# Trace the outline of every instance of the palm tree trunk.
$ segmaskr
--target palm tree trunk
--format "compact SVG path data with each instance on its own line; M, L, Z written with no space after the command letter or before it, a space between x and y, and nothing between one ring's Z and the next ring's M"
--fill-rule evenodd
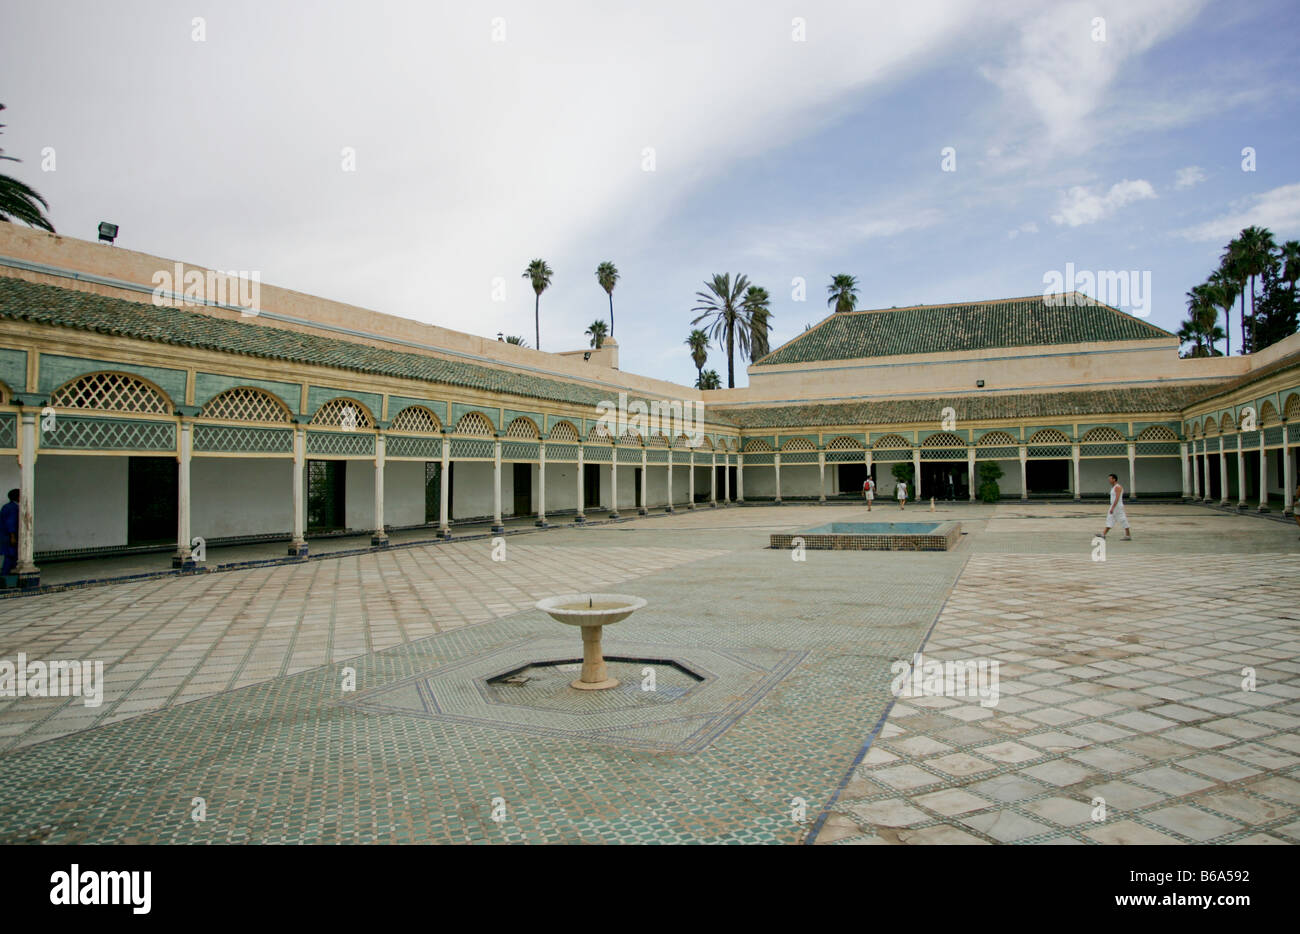
M734 332L735 322L730 320L727 324L728 364L728 388L735 388L734 379Z
M540 293L538 293L535 298L535 345L536 349L540 350L540 336L539 313Z
M1257 325L1255 301L1255 275L1251 274L1250 279L1251 317L1251 340L1250 344L1252 353L1256 351L1257 331Z
M614 335L614 315L612 305L612 292L607 293L609 298L610 318L610 335L611 339Z
M1241 294L1241 304L1239 317L1240 321L1241 337L1241 348L1243 354L1247 353L1247 347L1245 321L1245 284L1243 283Z

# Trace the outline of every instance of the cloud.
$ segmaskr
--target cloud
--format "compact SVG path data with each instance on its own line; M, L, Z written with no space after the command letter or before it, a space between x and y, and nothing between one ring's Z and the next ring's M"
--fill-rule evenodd
M1153 186L1144 179L1131 181L1126 179L1115 184L1103 195L1083 186L1074 186L1062 194L1059 210L1051 218L1056 224L1075 227L1096 222L1110 216L1122 207L1137 201L1157 198Z
M1018 227L1008 232L1008 239L1016 239L1020 234L1037 234L1039 231L1038 225L1034 221L1029 221L1022 224Z
M1176 179L1174 187L1179 190L1190 188L1205 181L1207 177L1204 171L1198 166L1191 166L1184 168L1178 169L1176 173Z
M1228 212L1212 220L1178 231L1178 235L1190 241L1210 241L1225 243L1238 235L1243 228L1254 225L1268 228L1276 234L1286 234L1300 229L1300 182L1275 188L1269 191L1233 202Z
M867 215L847 215L831 218L820 218L791 225L771 226L761 229L744 250L746 254L765 260L786 260L794 256L804 256L840 252L853 245L867 240L896 236L905 232L935 226L944 220L944 214L935 208L909 208L900 206L895 210L888 209Z

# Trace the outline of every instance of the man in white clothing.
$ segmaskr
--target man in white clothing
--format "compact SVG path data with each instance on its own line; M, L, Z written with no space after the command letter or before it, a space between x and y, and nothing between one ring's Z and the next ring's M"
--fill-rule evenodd
M1113 473L1108 475L1108 481L1110 485L1110 505L1107 516L1105 529L1101 534L1104 539L1109 532L1117 523L1125 530L1124 541L1132 541L1130 526L1126 514L1123 499L1123 488L1118 482L1117 476Z

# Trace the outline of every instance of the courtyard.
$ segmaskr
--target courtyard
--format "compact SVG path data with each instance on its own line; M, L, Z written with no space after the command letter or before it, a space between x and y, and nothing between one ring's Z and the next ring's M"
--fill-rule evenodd
M487 534L368 550L201 574L145 577L0 600L0 658L102 660L103 698L0 698L0 843L593 843L984 844L1298 843L1300 836L1300 613L1295 599L1300 560L1295 523L1187 504L1133 502L1134 541L1094 546L1104 504L1031 502L879 506L869 519L959 522L965 534L952 550L929 553L810 551L801 556L767 547L771 534L869 518L861 505L797 505L714 508L533 532L521 523L496 542ZM545 676L514 684L499 678L537 663L577 660L577 636L532 606L547 595L603 590L642 596L649 606L605 632L605 652L622 686L594 697L554 689ZM970 696L894 696L897 662L924 659L997 663L996 704ZM122 559L44 570L46 584L134 572L132 559ZM252 546L213 557L213 562L255 562L268 556Z

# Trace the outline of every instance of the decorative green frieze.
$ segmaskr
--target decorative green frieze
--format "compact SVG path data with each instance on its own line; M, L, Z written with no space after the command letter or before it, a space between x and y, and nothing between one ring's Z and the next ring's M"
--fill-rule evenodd
M293 454L293 429L285 429L196 424L194 428L194 450L198 452L260 453L274 453Z
M502 441L502 460L517 461L537 461L539 457L539 444L534 442Z
M422 436L389 435L386 442L386 457L399 458L413 458L425 460L437 460L441 458L442 452L442 439L434 437Z
M363 392L311 385L308 390L308 409L305 414L314 415L321 406L330 401L337 398L353 399L366 407L377 422L382 416L382 404L383 398L381 394L370 392ZM296 403L291 410L297 412Z
M168 422L58 415L52 430L38 432L40 448L70 450L107 450L172 452L176 450L176 423Z
M363 434L337 431L307 431L307 454L314 455L357 457L373 457L375 453L375 436L371 434Z
M450 458L458 460L495 460L495 443L487 439L461 438L451 438Z
M201 407L207 404L212 398L229 389L246 386L262 389L285 403L291 413L298 413L301 402L301 389L299 384L256 379L198 372L195 379L195 403Z
M78 377L95 372L106 371L132 374L155 384L166 393L172 405L185 403L187 373L183 370L173 369L42 353L39 360L39 392L49 393Z

